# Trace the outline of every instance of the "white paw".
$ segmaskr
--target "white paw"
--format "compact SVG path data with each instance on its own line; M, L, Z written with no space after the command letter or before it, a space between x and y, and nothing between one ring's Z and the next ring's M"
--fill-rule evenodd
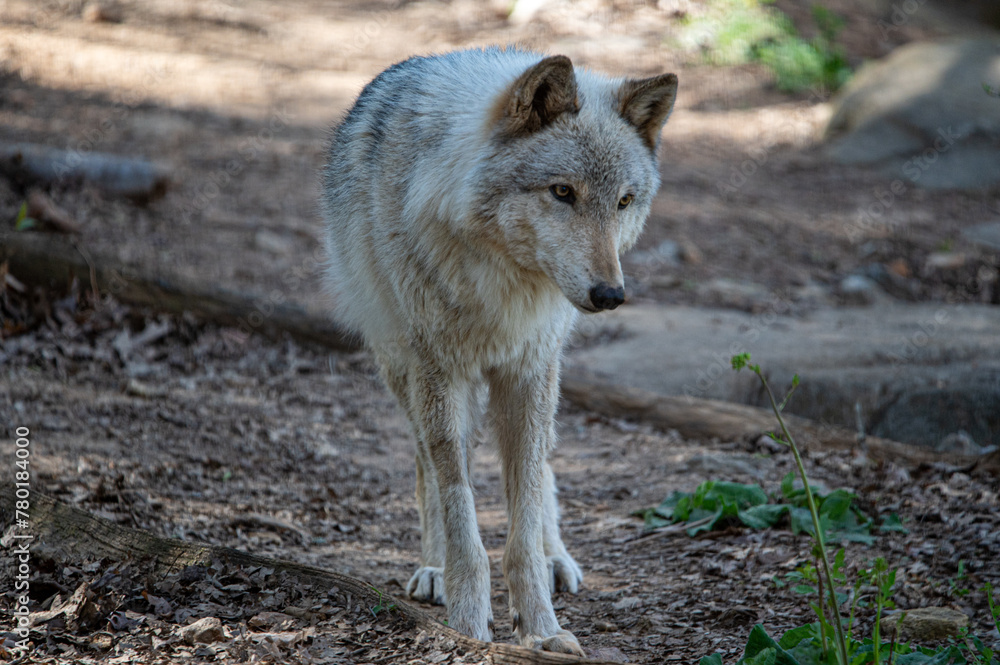
M576 594L583 579L583 574L581 568L569 554L560 554L546 557L549 574L550 593L555 593L559 591L567 591Z
M418 568L407 584L407 593L410 598L424 602L440 605L447 605L444 577L444 569L440 567L423 566Z
M450 608L448 625L459 632L476 639L486 642L493 642L494 622L491 609L487 606L481 607L468 602L464 607Z
M575 636L570 631L564 630L559 630L556 634L548 637L544 637L532 635L525 635L521 640L522 646L539 650L571 654L585 657L586 655Z

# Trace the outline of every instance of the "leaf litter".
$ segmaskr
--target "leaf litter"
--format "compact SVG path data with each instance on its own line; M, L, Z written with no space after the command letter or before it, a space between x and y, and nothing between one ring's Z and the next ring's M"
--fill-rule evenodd
M382 386L365 353L342 354L250 337L187 317L163 317L105 299L98 307L79 297L62 320L52 317L3 343L0 413L5 422L32 427L34 489L121 524L191 541L228 546L356 576L397 601L420 553L411 444L407 423ZM629 514L676 492L696 493L705 480L760 485L760 491L778 497L792 460L753 441L688 441L640 423L622 423L565 406L559 420L560 446L552 458L560 487L564 538L587 575L579 595L556 594L556 613L593 657L637 663L693 662L716 651L735 662L756 623L773 636L811 621L810 609L792 589L774 583L810 559L808 538L780 529L753 530L728 523L690 537L683 530L644 538L644 525ZM31 577L33 662L430 662L475 662L471 655L399 621L397 614L282 580L270 570L194 569L152 579L140 561L37 562ZM1000 516L997 478L942 465L908 470L849 454L816 452L805 455L811 478L854 495L858 510L884 526L895 513L908 531L879 532L873 544L848 543L845 570L851 576L880 554L899 569L897 607L948 606L970 615L970 628L988 636L982 583L1000 584ZM488 443L478 449L474 469L482 534L491 562L497 640L512 641L500 564L506 526L496 454ZM204 644L182 636L184 628L207 617L220 621L213 641ZM0 611L14 609L10 565L0 572ZM114 347L126 329L131 340L156 330L123 356ZM868 631L874 616L862 609L857 624ZM9 650L13 635L0 627L0 636ZM444 608L423 606L443 622ZM722 460L714 474L704 460Z

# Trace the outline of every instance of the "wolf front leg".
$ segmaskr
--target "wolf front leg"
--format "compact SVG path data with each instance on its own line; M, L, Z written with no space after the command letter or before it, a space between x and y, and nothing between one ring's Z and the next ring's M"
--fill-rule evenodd
M444 587L451 627L469 636L486 641L492 640L493 620L490 599L489 560L478 531L469 463L469 440L472 434L469 394L473 387L430 368L424 368L413 373L410 398L418 442L418 458L423 467L421 478L425 501L431 502L435 493L438 499L444 538ZM428 527L434 528L432 515L427 514L424 519L422 540L433 536L427 532Z
M559 524L559 512L555 479L550 465L546 463L544 467L543 488L543 541L549 574L550 592L565 591L576 594L583 579L582 570L566 549L560 535Z
M546 500L554 501L553 486L546 479L548 453L555 439L553 427L558 393L558 359L553 359L534 373L522 367L508 371L496 370L490 377L491 409L500 453L509 525L508 537L503 560L503 567L509 590L510 611L516 636L521 644L533 648L582 655L583 651L574 635L560 627L552 606L549 568L546 560L545 541L546 522L556 520L555 512L547 520Z
M416 458L416 494L421 534L421 558L419 567L407 584L407 593L411 598L434 604L445 605L447 601L444 579L444 569L446 557L446 545L440 497L435 470L426 447L418 444Z
M442 605L447 604L444 580L445 553L445 538L442 511L435 471L426 446L420 443L419 415L412 410L410 377L412 373L391 348L375 349L375 358L380 367L384 380L409 418L418 441L416 448L416 495L421 535L421 550L420 565L407 584L406 590L410 597L421 601Z

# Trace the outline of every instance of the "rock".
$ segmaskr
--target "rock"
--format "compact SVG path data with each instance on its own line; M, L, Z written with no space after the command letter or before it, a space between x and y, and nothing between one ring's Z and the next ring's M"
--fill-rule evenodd
M680 251L680 258L686 263L697 265L703 262L703 255L700 249L691 241L686 240L681 242Z
M934 252L927 257L925 265L928 270L954 270L962 267L967 263L967 258L964 253L956 252Z
M981 224L961 230L961 234L966 240L991 250L1000 250L1000 221Z
M698 295L701 302L741 309L750 309L774 299L767 287L753 282L745 281L738 281L725 278L717 278L697 287Z
M765 476L766 472L772 465L769 461L752 455L733 453L700 453L692 456L683 464L687 470L694 475L729 478L743 476L761 479ZM770 442L779 447L781 452L787 448L775 442Z
M263 611L252 617L248 622L249 627L259 630L266 630L282 624L285 622L291 622L295 620L291 617L283 612Z
M731 370L730 356L747 350L764 369L773 388L782 394L796 373L802 382L787 408L793 414L856 429L856 404L860 407L866 432L931 448L961 428L980 446L1000 445L1000 307L985 305L909 304L887 298L875 308L829 308L793 315L793 303L778 298L765 310L755 313L719 309L631 304L601 315L604 324L622 332L598 344L570 349L566 359L567 371L586 371L603 380L675 396L716 399L766 407L767 400L755 375Z
M809 280L806 284L793 288L791 292L792 297L791 299L804 308L814 308L820 306L835 304L835 300L832 297L832 289L825 285Z
M114 23L118 23L122 21L122 12L120 7L116 3L108 2L89 2L83 9L82 16L85 21L93 23L107 22Z
M882 618L882 631L887 636L894 635L898 630L902 640L914 640L918 642L944 639L957 636L962 628L968 626L969 621L966 615L958 611L947 608L932 607L903 611L902 621L898 612Z
M867 277L860 275L853 274L844 278L839 285L839 293L848 304L863 305L870 305L885 297L878 284L873 280Z
M681 251L679 245L675 242L671 240L665 240L656 247L652 249L640 252L633 253L631 257L632 261L644 264L651 272L655 272L659 269L665 267L674 267L679 265Z
M254 239L255 247L278 256L288 256L294 251L294 243L290 238L265 229L261 229L256 232Z
M863 267L863 275L875 281L888 295L898 298L916 300L919 294L919 283L915 280L907 278L892 270L890 266L880 263L873 263Z
M614 603L612 607L616 610L631 610L641 606L642 602L640 598L633 596L626 596Z
M955 453L965 455L979 455L989 451L989 449L985 449L978 445L969 433L964 430L960 430L957 432L949 434L940 440L934 447L937 452Z
M905 258L899 257L887 264L887 269L893 274L903 278L910 278L912 274L909 264Z
M224 640L225 636L221 621L215 617L205 617L181 629L179 634L182 640L188 644L194 644L198 643L207 644Z
M656 256L661 260L672 265L676 265L681 257L681 250L678 244L671 240L665 240L659 244L655 250Z
M865 164L878 168L888 177L927 188L978 188L1000 183L1000 101L984 92L983 83L1000 81L1000 39L992 37L975 39L963 38L939 42L917 42L898 48L887 57L864 66L833 100L833 113L826 130L829 157L843 164Z
M977 441L996 441L1000 430L1000 384L995 377L990 381L990 371L986 370L976 376L972 376L948 386L913 387L903 391L872 420L871 433L877 436L924 443L940 451L977 455L984 452Z

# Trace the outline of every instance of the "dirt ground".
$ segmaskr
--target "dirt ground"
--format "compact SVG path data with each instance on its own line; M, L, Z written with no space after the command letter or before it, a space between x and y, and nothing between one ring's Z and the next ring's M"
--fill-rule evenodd
M510 26L499 4L465 2L361 3L154 0L107 5L110 21L93 22L82 2L9 0L0 7L0 140L147 157L171 169L172 184L164 198L145 205L110 197L90 185L54 186L48 193L84 226L78 244L102 260L133 269L185 275L211 285L322 309L315 269L320 227L316 206L317 175L328 130L368 79L408 55L497 42L520 42L614 74L677 71L682 84L678 105L663 138L663 186L640 246L625 263L632 300L755 308L777 292L790 293L803 309L841 304L838 283L853 272L882 265L891 296L911 300L993 300L998 291L969 286L983 275L995 275L1000 259L964 242L959 231L1000 214L1000 192L905 192L892 207L885 225L856 236L856 215L886 184L865 171L831 165L823 156L819 137L830 106L817 96L780 94L757 67L712 68L677 50L673 40L686 3L555 2L526 25ZM186 540L225 545L349 574L399 598L420 552L409 428L363 354L339 354L242 334L206 322L125 307L110 297L95 305L77 291L28 299L39 326L1 340L0 419L8 442L20 426L31 428L33 488L117 522ZM681 533L641 538L641 522L629 514L708 479L757 481L773 492L792 461L755 441L684 441L674 433L563 408L559 423L561 443L553 461L561 491L564 539L586 573L582 592L555 598L559 619L595 657L639 663L692 662L717 650L735 662L754 622L774 635L810 620L806 601L772 582L808 559L808 542L785 531L751 532L735 528L691 539ZM174 579L146 589L119 585L121 600L88 626L49 627L31 662L169 662L185 659L237 662L464 662L400 631L408 656L383 648L387 629L369 611L317 610L304 619L296 596L232 607L232 592L182 594ZM900 569L899 607L950 606L971 615L974 632L997 641L986 620L983 582L1000 586L999 480L948 467L907 470L837 453L811 455L808 469L824 486L852 488L872 516L898 512L911 532L881 536L875 547L848 546L848 567L854 572L880 553ZM480 447L476 467L479 518L492 569L497 640L511 640L500 564L506 527L495 454L488 443ZM847 15L851 61L881 56L900 42L954 31L963 24L913 22L884 41L869 2L842 0L825 4ZM88 581L97 589L115 562L90 561L55 569L40 562L31 588L44 610ZM223 619L227 639L200 648L169 638L179 626L206 615ZM13 220L26 192L0 177L0 220ZM927 257L943 248L966 255L966 263L947 272L928 266ZM13 608L12 567L5 558L0 606ZM650 251L668 239L678 244L677 262ZM760 166L735 188L733 174L749 158ZM140 593L170 602L169 613ZM867 609L860 617L865 634L872 621ZM264 613L289 610L280 620Z

